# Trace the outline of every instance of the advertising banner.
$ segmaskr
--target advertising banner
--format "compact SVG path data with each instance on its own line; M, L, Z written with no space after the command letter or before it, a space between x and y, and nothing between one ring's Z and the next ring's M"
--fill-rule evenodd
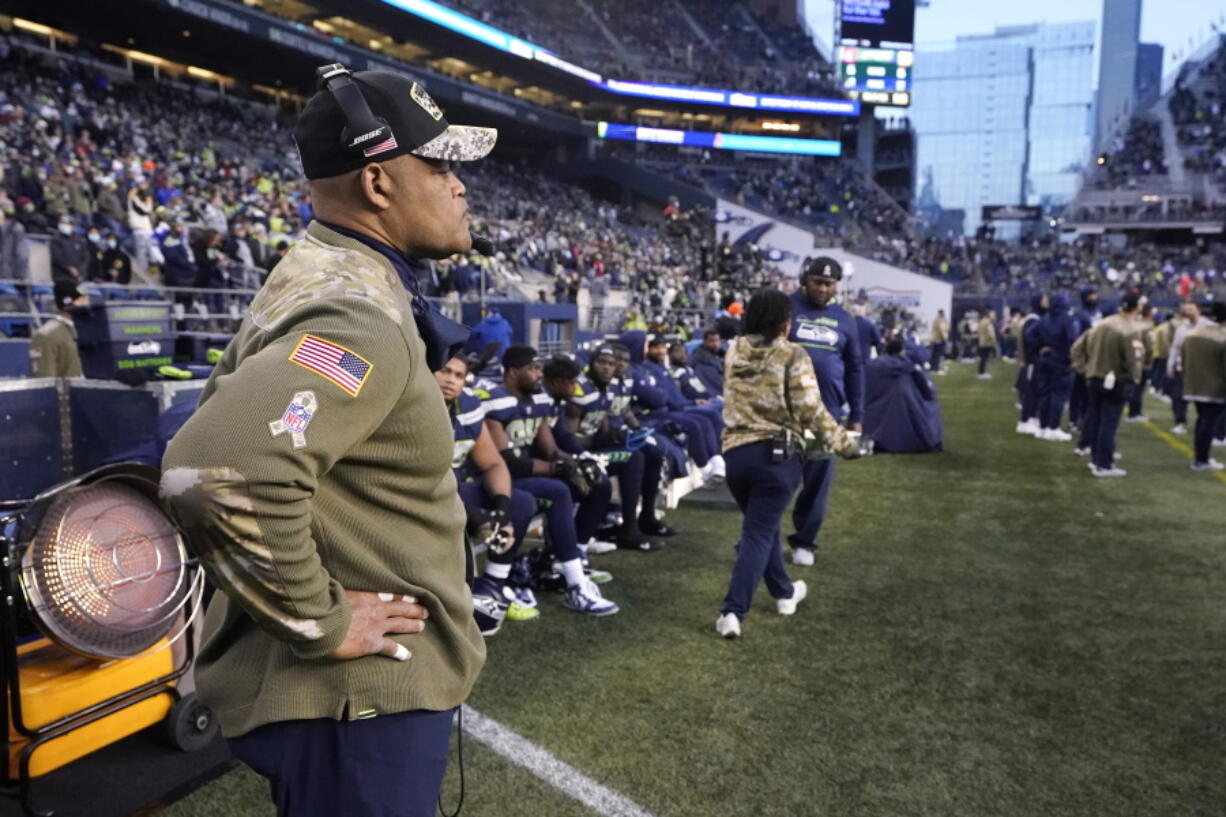
M717 240L727 231L733 244L752 244L762 248L770 262L791 276L799 275L801 264L804 258L814 255L814 235L810 232L776 220L766 215L719 198L715 212L715 228Z

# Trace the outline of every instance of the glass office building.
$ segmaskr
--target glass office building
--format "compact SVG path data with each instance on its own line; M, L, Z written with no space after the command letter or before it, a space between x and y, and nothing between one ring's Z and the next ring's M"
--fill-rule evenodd
M1094 22L1003 27L991 34L959 37L952 50L918 52L916 59L913 104L910 114L918 141L917 173L931 176L933 194L942 209L964 209L966 230L971 233L979 226L981 209L985 205L1041 204L1054 207L1068 202L1078 190L1083 169L1089 157L1093 123L1093 67L1095 26Z

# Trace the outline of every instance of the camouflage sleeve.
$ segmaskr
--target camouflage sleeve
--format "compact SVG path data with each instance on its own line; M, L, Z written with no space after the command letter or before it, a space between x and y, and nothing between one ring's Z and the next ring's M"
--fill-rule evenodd
M819 386L812 363L807 353L801 347L795 346L787 365L786 380L786 393L789 411L803 429L811 431L821 443L825 450L846 455L854 452L856 445L855 441L827 410L822 400Z
M330 532L330 541L315 541L312 502L321 478L350 450L377 429L401 397L408 382L409 351L401 330L378 308L354 297L318 300L292 314L263 347L249 350L234 371L216 372L198 410L169 443L163 461L162 495L216 586L275 638L289 643L300 658L323 658L343 641L351 617L344 589L378 591L367 587L343 588L329 574L320 554L362 545Z

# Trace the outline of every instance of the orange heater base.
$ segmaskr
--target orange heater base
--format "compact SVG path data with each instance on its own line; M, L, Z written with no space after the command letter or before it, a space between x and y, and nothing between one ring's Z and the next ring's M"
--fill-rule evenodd
M172 650L167 648L141 656L102 663L72 653L44 638L18 647L18 662L20 697L24 726L37 729L94 706L108 702L118 706L129 693L173 672ZM175 701L172 683L166 683L166 693L156 694L46 742L36 748L30 759L29 773L31 777L40 776L165 719ZM32 740L10 726L8 740L9 778L17 779L20 754Z

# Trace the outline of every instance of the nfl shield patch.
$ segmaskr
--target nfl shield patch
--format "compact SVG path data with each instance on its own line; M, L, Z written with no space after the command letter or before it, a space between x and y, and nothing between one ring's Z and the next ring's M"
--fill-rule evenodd
M302 391L294 394L292 400L283 413L281 418L269 423L270 432L274 438L289 433L294 449L305 448L307 444L305 433L317 410L317 400L315 394L311 391Z

